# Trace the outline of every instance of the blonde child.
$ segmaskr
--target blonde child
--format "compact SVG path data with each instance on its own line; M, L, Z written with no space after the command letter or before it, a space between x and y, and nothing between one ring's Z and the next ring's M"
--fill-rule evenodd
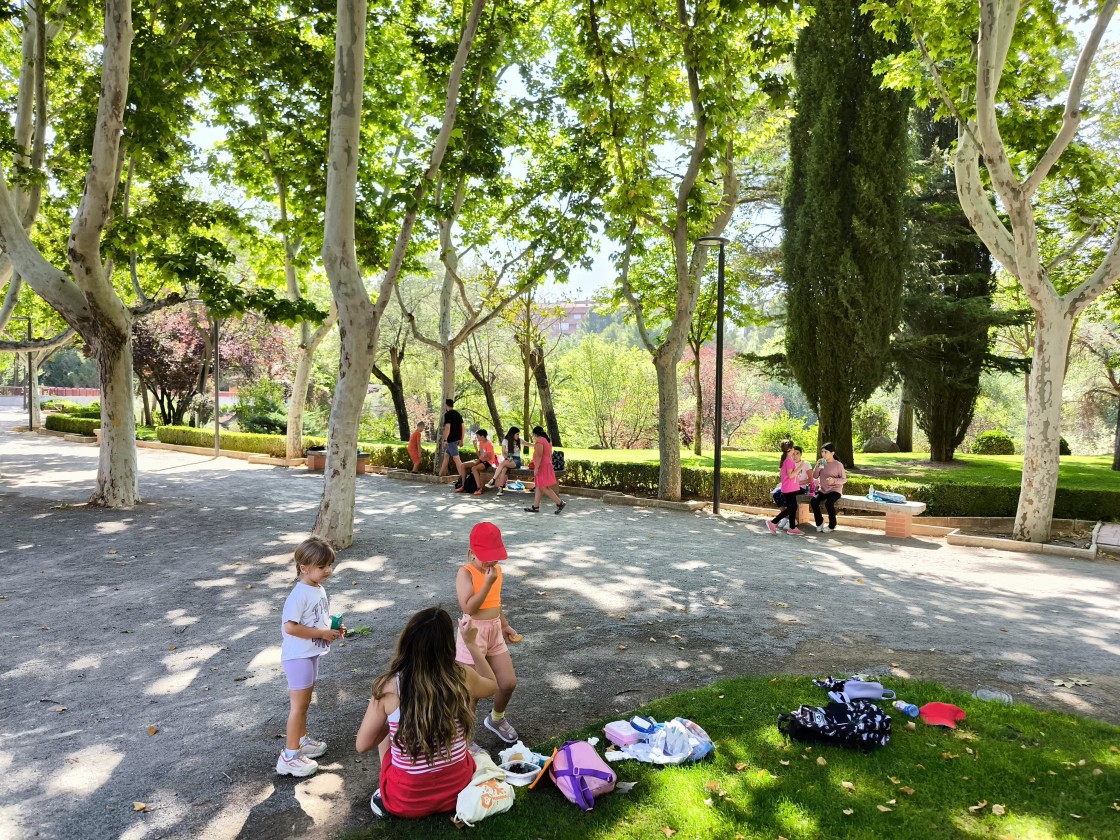
M290 709L286 732L286 748L282 750L276 764L277 774L301 777L309 776L316 772L319 765L314 759L327 751L326 743L312 739L307 732L307 715L317 676L320 657L328 652L331 644L344 634L345 628L332 629L327 593L322 585L332 574L336 554L330 544L318 537L310 537L297 547L294 555L297 574L297 582L285 602L282 617L282 639L281 658L289 689Z
M491 522L478 522L471 531L467 561L456 573L456 588L459 605L464 615L470 617L477 630L477 644L494 674L497 684L492 711L484 720L484 726L508 744L518 741L518 734L506 717L506 708L517 684L516 675L505 640L520 641L522 637L509 625L501 605L502 570L497 563L508 556L498 527ZM457 637L456 662L474 667L473 656L460 631Z

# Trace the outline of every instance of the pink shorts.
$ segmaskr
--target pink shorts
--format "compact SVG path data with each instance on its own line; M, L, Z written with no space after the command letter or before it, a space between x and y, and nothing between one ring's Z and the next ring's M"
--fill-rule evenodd
M318 663L321 656L317 655L312 657L292 659L282 661L282 665L287 678L289 690L294 691L313 687L317 679Z
M477 630L476 645L487 658L509 652L501 627L501 618L482 620L474 619L473 623ZM457 630L456 641L456 661L460 663L473 666L473 658L462 638L461 633Z

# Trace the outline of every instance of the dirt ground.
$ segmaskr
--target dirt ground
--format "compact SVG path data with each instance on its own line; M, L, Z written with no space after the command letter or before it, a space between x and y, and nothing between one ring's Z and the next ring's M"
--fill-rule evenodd
M367 800L378 773L376 758L355 754L353 740L374 677L386 664L396 633L413 610L436 603L454 605L453 576L465 553L469 528L483 517L501 526L510 550L503 599L512 624L527 638L512 649L520 681L509 716L528 744L676 691L741 674L843 675L867 671L936 680L959 689L1002 688L1020 701L1120 723L1120 613L1120 565L951 547L930 537L895 542L872 532L845 530L826 536L770 536L761 519L722 520L708 515L640 510L574 497L562 516L525 514L523 496L461 498L445 487L363 475L358 481L358 533L327 585L333 610L373 630L334 649L324 661L310 720L312 732L331 743L319 775L299 782L273 773L287 712L287 693L279 662L279 609L292 584L291 551L312 525L323 480L320 475L177 453L140 450L142 506L116 511L80 507L94 484L97 450L53 438L11 433L20 416L0 412L0 560L7 572L0 585L0 836L7 838L324 838L368 824ZM1050 677L1079 676L1092 685L1056 688ZM479 726L478 742L496 750L496 738Z

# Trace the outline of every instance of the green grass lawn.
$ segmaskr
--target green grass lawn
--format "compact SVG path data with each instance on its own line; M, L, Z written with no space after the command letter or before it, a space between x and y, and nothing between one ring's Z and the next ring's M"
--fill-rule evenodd
M827 703L826 695L806 678L735 678L656 701L639 710L662 721L680 713L702 725L717 743L714 758L694 765L659 769L629 761L614 764L620 780L638 783L629 794L615 792L600 799L592 813L582 814L546 779L531 791L518 787L513 810L487 820L475 831L481 836L503 840L542 838L701 838L705 840L827 838L1017 838L1120 838L1120 728L1069 715L1039 711L1027 706L986 703L930 683L887 680L900 697L919 704L934 700L954 702L969 715L957 731L918 723L910 731L902 714L895 714L891 744L870 753L788 741L776 729L777 714L801 705ZM417 821L376 820L362 838L425 838L457 835L446 815ZM602 735L602 722L569 734L570 738ZM535 747L546 754L565 740L557 739Z
M1022 456L1006 456L957 455L952 466L931 465L928 453L860 454L856 458L857 466L888 470L894 478L918 482L932 478L944 483L1016 486L1021 482ZM1061 458L1059 486L1063 488L1093 490L1116 490L1120 485L1120 476L1111 469L1111 458L1107 456L1066 456ZM615 461L638 463L659 463L658 450L589 450L564 447L568 460ZM772 472L778 474L778 453L768 453L732 451L723 453L722 465L727 468ZM682 449L682 465L688 467L712 467L711 454L699 457Z

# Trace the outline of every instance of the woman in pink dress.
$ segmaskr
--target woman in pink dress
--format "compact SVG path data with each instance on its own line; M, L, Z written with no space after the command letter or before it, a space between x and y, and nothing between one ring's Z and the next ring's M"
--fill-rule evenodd
M539 425L531 429L534 437L534 448L531 466L534 470L534 482L535 488L534 503L531 507L525 508L526 512L536 513L540 512L540 503L543 495L547 495L556 505L555 513L559 514L567 504L561 500L554 488L559 484L552 463L552 456L553 448L549 437Z

